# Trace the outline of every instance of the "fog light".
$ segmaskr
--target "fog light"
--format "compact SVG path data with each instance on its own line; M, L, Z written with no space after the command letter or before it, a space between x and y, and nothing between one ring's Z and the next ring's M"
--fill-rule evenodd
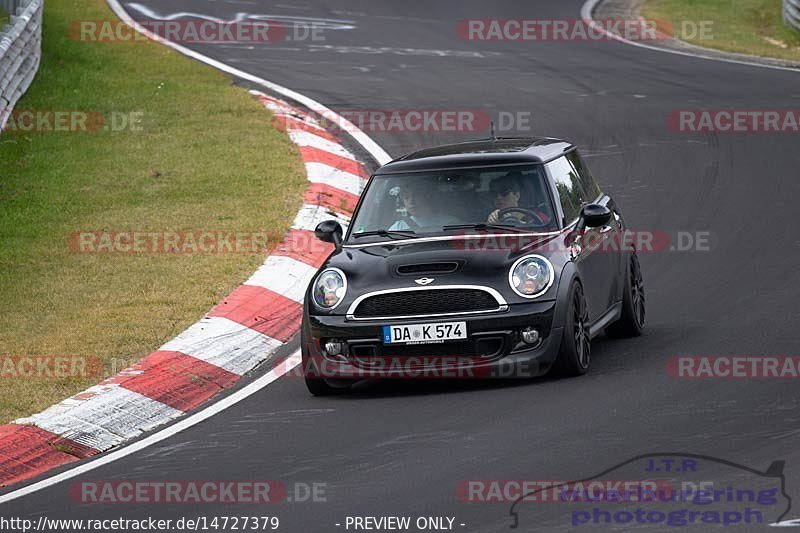
M538 343L540 339L540 335L538 330L533 327L526 327L521 331L522 340L527 344L533 345Z
M331 356L335 356L342 353L342 342L338 340L332 339L325 342L324 348L327 354Z

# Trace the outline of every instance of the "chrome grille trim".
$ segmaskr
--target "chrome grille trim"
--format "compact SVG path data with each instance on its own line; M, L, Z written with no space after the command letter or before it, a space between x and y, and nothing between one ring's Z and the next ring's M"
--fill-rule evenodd
M446 285L432 287L430 286L389 289L367 293L356 298L352 303L348 309L346 315L346 320L363 321L388 320L396 320L416 318L428 318L475 315L508 311L508 306L507 302L497 290L487 286L467 285ZM385 294L411 292L445 290L447 289L466 290L479 290L490 294L498 304L497 308L488 310L427 314L402 315L394 316L360 317L355 317L355 312L359 304L364 300L371 297Z

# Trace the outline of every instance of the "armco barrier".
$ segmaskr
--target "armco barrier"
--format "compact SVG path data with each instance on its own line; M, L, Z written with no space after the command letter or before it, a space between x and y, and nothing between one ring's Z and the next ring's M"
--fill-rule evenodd
M31 84L40 64L41 56L41 43L42 19L44 0L1 0L3 8L10 8L11 22L0 31L0 131L4 127L15 105Z
M800 30L800 0L783 0L783 17L786 23Z

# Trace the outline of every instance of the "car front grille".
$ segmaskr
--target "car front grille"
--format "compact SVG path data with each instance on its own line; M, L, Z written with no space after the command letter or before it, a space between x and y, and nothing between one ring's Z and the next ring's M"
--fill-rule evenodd
M355 318L395 317L408 316L420 316L441 314L464 313L501 310L501 305L494 296L485 290L477 288L454 288L452 289L422 290L391 292L367 297L359 303L353 314Z

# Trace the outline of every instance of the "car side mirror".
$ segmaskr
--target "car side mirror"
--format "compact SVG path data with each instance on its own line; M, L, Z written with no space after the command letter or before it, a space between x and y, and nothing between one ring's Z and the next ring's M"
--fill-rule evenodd
M581 211L581 218L583 223L586 227L593 228L600 227L606 225L610 222L612 215L611 210L606 206L598 204L586 204Z
M340 224L334 220L328 220L319 223L315 229L315 234L316 238L324 242L332 243L339 247L342 241L343 230Z

